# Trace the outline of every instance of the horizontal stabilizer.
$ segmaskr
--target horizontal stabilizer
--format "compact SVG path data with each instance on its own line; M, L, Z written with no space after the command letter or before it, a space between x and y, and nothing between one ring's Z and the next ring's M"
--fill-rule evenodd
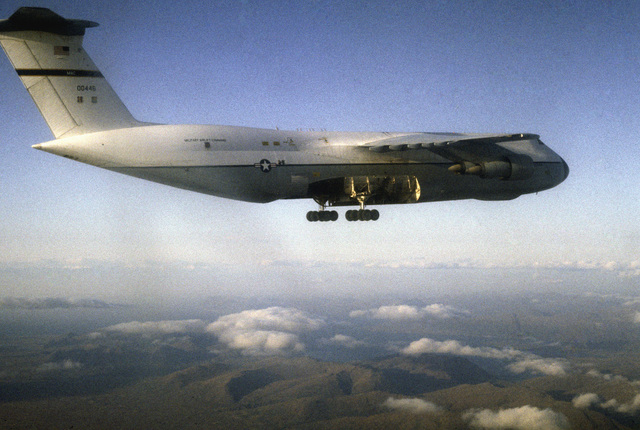
M28 31L40 31L69 36L81 36L85 34L85 29L98 26L95 22L83 20L66 19L46 8L26 7L21 7L8 19L0 20L0 33L5 32Z

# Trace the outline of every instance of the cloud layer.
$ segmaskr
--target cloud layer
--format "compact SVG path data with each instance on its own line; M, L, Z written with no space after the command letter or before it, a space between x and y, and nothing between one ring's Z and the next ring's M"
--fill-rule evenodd
M188 320L179 320L151 321L143 322L135 321L117 324L104 328L105 331L122 333L127 334L143 334L147 335L170 334L204 333L206 327L206 323L199 319L190 319Z
M36 370L40 372L63 371L76 369L83 367L82 363L76 362L70 359L66 359L58 362L49 362L41 364Z
M605 409L610 409L616 412L632 415L636 415L640 410L640 394L636 394L632 399L627 402L620 403L617 399L613 398L604 402L596 393L584 393L573 398L572 402L575 408L586 409L595 407Z
M428 413L434 413L438 412L442 409L435 404L419 398L410 398L396 399L390 396L382 405L389 408L417 414Z
M85 308L93 308L102 309L114 307L114 305L99 300L89 299L79 299L79 300L64 298L4 298L0 300L0 309L27 309L31 310L44 309L56 309Z
M488 347L473 347L462 344L455 340L438 341L428 338L423 338L413 342L412 341L408 347L404 348L401 352L408 355L417 355L425 353L450 354L454 355L471 356L500 359L511 359L522 356L522 352L511 348L499 349Z
M576 396L572 399L572 403L576 408L581 409L586 409L601 403L601 399L597 394L593 393L587 393Z
M511 348L498 349L489 347L473 347L462 344L455 340L438 341L428 338L423 338L413 342L405 348L400 351L407 355L418 355L426 353L439 354L447 354L463 356L472 356L486 358L505 360L516 360L506 368L514 373L519 374L527 372L555 376L566 376L568 369L568 364L565 360L546 358L542 358L534 354L528 353Z
M565 416L550 409L540 409L529 405L520 407L508 409L502 409L496 412L488 409L480 410L471 410L464 413L463 418L472 427L484 429L502 429L525 430L563 430L569 428L569 423Z
M271 307L266 309L248 310L221 317L216 321L208 325L206 331L216 335L221 343L232 349L236 349L247 355L273 355L304 351L304 345L299 339L299 334L306 332L317 330L325 325L324 320L311 318L301 311L293 308Z
M324 339L320 341L323 343L329 345L335 345L342 346L348 348L354 348L367 345L366 343L358 340L350 336L341 334L337 334L329 339Z
M389 320L416 320L428 317L433 317L443 319L458 317L468 316L470 312L459 309L452 306L436 303L427 306L423 308L419 308L415 306L405 305L388 305L366 310L355 310L350 313L350 317L355 318L363 317L365 318Z
M209 324L201 319L149 321L144 322L134 321L113 325L102 329L100 333L92 333L96 336L102 333L113 333L151 336L175 334L191 335L207 333L215 336L221 344L228 348L238 350L245 355L276 355L303 351L305 347L299 336L303 333L317 330L325 325L324 320L311 318L301 311L293 308L271 307L264 309L248 310L223 316ZM352 347L360 344L355 339L342 335L337 335L329 341Z
M528 358L522 359L508 366L508 369L512 372L518 374L529 372L553 376L566 376L568 364L563 360L547 358L539 358L531 354Z

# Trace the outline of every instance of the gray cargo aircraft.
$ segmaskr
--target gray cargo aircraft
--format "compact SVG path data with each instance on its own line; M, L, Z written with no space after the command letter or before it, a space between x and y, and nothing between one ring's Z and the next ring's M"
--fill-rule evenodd
M566 163L534 134L490 134L367 132L291 131L213 125L163 125L136 121L82 47L85 30L99 24L89 21L63 18L49 9L22 7L8 19L0 20L0 43L54 135L56 140L38 144L34 148L121 173L185 189L221 197L252 202L268 202L280 199L312 198L321 210L307 212L308 221L336 221L339 213L327 207L358 205L358 210L346 210L346 219L350 221L378 220L379 211L365 208L370 205L414 203L464 199L507 200L554 187L566 179L569 169Z

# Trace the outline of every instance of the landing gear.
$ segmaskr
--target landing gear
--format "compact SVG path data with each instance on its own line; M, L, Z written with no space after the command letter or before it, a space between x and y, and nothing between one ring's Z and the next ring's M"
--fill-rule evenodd
M319 221L323 222L332 221L337 221L338 217L338 213L335 211L328 211L323 210L319 211L309 211L306 216L307 220L311 222L315 222Z
M345 214L346 221L378 221L380 215L378 210L359 209L361 210L348 210ZM339 217L337 211L328 211L323 210L319 211L309 211L306 215L307 220L311 222L319 222L337 221Z
M329 211L325 210L327 203L328 198L325 196L317 196L313 198L320 207L320 211L309 211L306 216L307 220L311 222L315 222L320 221L320 222L337 221L339 217L337 211Z
M328 206L333 206L337 204L353 204L355 200L361 209L357 210L348 210L345 215L346 221L377 221L380 216L378 210L373 210L365 209L366 202L372 195L370 187L370 182L368 177L344 178L344 183L339 185L343 186L339 193L330 191L334 188L318 189L319 192L313 196L314 201L320 206L320 211L309 211L306 216L307 220L311 222L337 221L338 215L336 211L328 211L324 209Z
M350 210L345 213L345 218L349 221L377 221L380 215L377 210L359 209L361 210Z
M367 188L369 184L367 180L367 185L366 190L360 193L356 193L355 189L352 181L352 192L350 196L358 201L360 208L359 210L350 210L345 213L345 218L349 221L377 221L380 215L378 211L374 209L374 210L365 209L365 205L367 200L371 195Z

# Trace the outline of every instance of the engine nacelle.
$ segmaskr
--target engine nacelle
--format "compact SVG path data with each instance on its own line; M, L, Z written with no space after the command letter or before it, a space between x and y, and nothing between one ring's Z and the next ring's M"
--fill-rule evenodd
M530 156L523 155L519 155L516 154L507 156L507 158L511 166L511 172L509 176L504 178L510 180L523 180L528 179L533 176L534 170L534 166L533 161Z
M503 180L522 180L530 178L533 174L534 170L533 161L529 156L513 154L506 156L504 160L490 161L476 164L465 162L454 165L449 168L450 171L460 174L465 174L476 175L485 179L499 178Z

